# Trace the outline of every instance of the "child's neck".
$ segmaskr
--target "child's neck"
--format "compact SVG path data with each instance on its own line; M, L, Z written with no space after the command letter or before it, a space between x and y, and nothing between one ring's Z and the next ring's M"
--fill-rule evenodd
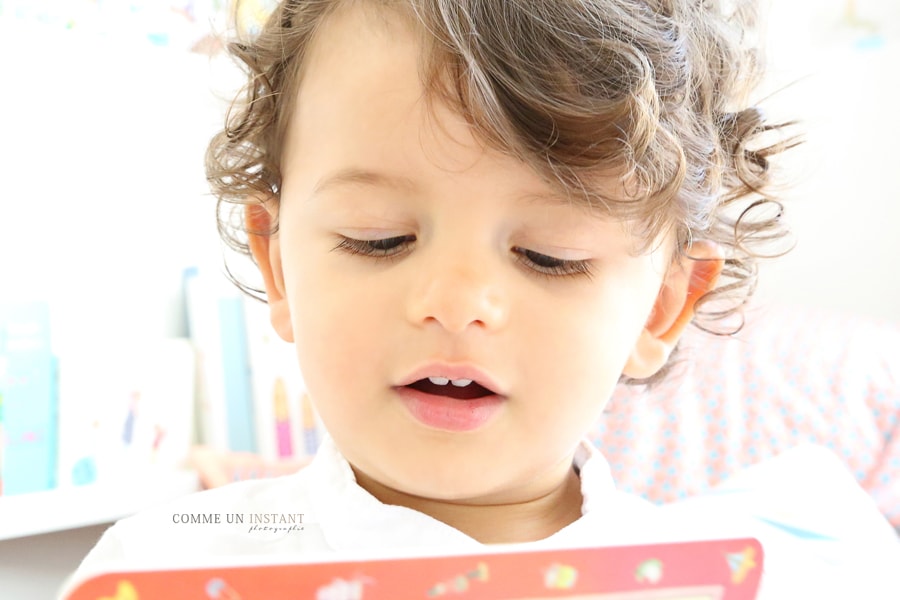
M448 501L409 495L385 486L354 469L359 484L385 504L405 506L426 514L457 529L484 544L529 542L546 538L578 519L581 515L582 496L579 476L571 468L559 484L539 494L520 501L489 503Z

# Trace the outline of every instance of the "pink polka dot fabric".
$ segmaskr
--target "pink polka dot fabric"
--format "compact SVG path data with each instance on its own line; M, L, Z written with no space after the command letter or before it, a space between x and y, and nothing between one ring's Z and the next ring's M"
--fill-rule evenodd
M830 448L841 458L891 522L900 528L900 325L859 317L800 309L777 308L751 314L743 331L733 337L716 337L692 328L682 343L682 361L665 382L653 388L619 385L592 436L609 461L619 487L661 503L700 493L736 471L801 443L812 442Z

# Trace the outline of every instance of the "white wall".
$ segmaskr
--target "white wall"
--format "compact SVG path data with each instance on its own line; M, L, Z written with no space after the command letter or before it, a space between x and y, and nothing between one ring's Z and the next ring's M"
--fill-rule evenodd
M786 193L787 213L796 236L797 247L786 257L763 267L760 295L763 300L820 306L900 320L900 184L900 158L896 149L900 136L900 119L897 115L898 79L900 60L900 4L890 0L856 0L855 18L845 11L855 3L842 0L772 0L769 91L792 83L765 103L773 112L801 120L807 143L791 153L783 166L796 185Z
M175 335L184 332L179 300L181 270L217 252L214 224L214 200L208 194L202 165L206 141L219 122L223 104L210 93L209 73L216 71L207 58L180 51L137 45L131 48L83 35L37 27L32 30L18 25L0 34L2 142L0 146L0 288L3 297L51 298L58 343L68 349L106 338Z

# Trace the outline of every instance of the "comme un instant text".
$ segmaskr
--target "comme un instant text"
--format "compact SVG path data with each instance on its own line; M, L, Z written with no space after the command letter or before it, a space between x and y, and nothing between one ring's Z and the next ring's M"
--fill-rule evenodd
M171 520L176 524L240 524L269 525L303 525L303 513L178 513L174 513Z

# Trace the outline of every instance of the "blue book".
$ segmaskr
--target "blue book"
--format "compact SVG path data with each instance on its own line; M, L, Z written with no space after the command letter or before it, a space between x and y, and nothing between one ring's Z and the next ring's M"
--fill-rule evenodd
M2 405L2 433L0 441L4 446L1 453L2 491L4 496L52 489L56 483L58 387L57 362L51 351L49 306L42 302L0 304L0 393Z
M198 412L202 442L221 450L258 452L246 328L241 293L218 272L206 273L195 267L185 270L184 279L188 332L196 350L198 366Z
M221 340L221 356L224 378L225 404L228 416L227 423L228 442L231 449L237 451L256 452L255 424L246 331L242 301L240 297L223 297L218 299L218 311Z

